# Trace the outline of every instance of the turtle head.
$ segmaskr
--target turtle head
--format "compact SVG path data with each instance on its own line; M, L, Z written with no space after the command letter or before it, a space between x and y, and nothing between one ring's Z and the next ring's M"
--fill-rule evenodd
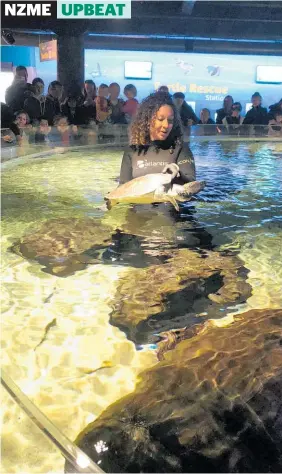
M182 187L182 192L183 196L190 197L193 195L198 193L203 190L206 185L206 182L204 181L192 181L194 182L185 183Z

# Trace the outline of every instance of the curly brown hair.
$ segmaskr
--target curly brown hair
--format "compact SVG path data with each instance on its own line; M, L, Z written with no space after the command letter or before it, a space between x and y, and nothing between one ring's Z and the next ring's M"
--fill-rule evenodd
M157 112L162 106L167 105L173 109L174 117L173 126L168 138L172 143L173 148L178 144L182 144L182 127L179 113L173 102L171 96L167 93L158 91L153 93L142 101L132 122L129 133L129 145L135 148L141 149L149 146L151 142L150 133L151 120L155 120Z

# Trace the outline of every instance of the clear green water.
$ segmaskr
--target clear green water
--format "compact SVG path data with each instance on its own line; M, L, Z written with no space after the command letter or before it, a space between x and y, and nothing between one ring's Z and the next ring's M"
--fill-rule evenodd
M133 268L148 266L161 248L169 252L182 247L194 250L205 249L231 249L236 251L249 271L248 280L252 287L252 295L245 304L223 310L222 316L252 308L281 308L282 267L281 262L282 236L282 145L270 143L214 143L196 143L192 145L197 167L197 178L207 180L207 187L197 199L181 207L181 213L177 214L168 206L130 208L122 205L105 212L103 196L116 186L122 152L113 150L75 151L52 157L24 161L19 164L10 162L5 165L2 175L2 362L14 380L36 404L69 438L74 439L87 423L97 417L108 405L134 389L138 373L156 362L155 352L144 345L144 351L138 351L121 330L111 325L109 319L117 283L124 278L129 278ZM125 238L100 252L97 262L65 278L43 273L41 265L10 252L9 247L31 229L38 229L43 223L55 218L72 219L98 218L115 233L119 228L128 236L134 236L133 241ZM63 461L58 453L42 455L44 444L25 455L29 441L15 427L17 411L6 402L5 452L2 460L4 472L63 472ZM9 434L17 431L11 444Z

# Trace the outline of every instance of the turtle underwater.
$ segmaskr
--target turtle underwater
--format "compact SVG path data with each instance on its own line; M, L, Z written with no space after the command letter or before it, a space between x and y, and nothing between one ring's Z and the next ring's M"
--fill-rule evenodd
M206 183L203 181L194 181L181 185L172 183L173 179L179 175L179 166L173 163L165 167L162 173L158 173L150 174L136 178L120 186L108 194L105 198L108 209L119 203L142 204L148 204L160 202L171 202L177 211L179 211L179 207L177 201L184 202L189 200L193 195L198 193L204 188Z

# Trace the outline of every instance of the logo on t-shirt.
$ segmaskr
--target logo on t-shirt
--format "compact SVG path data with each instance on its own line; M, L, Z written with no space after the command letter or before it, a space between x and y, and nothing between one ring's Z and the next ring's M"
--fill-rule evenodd
M150 162L146 160L137 160L137 168L151 167L164 166L168 163L165 162Z

